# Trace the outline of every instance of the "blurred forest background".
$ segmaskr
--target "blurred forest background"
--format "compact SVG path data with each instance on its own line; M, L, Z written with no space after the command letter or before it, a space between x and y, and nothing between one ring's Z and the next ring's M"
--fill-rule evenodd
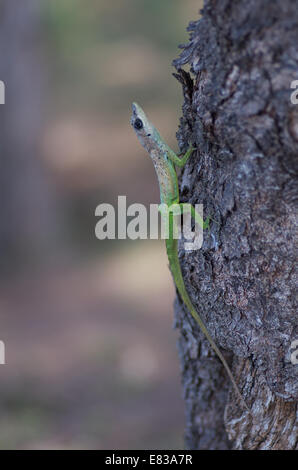
M7 364L0 366L0 449L183 448L184 414L172 310L174 292L162 241L98 241L94 235L96 206L103 202L117 203L117 195L127 195L127 203L158 203L158 189L152 163L136 139L129 123L131 102L136 100L143 106L170 145L177 149L175 135L181 110L182 96L181 87L171 75L171 61L180 53L176 45L187 41L186 25L197 17L201 2L197 0L130 0L113 2L105 0L2 0L0 7L0 79L6 83L6 104L0 107L1 182L0 187L2 218L0 226L1 265L0 270L0 339L5 342Z

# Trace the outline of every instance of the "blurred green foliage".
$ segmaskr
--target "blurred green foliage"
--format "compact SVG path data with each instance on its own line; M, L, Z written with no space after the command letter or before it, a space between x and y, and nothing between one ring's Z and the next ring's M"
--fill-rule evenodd
M67 99L69 106L105 106L105 112L109 112L108 104L112 110L120 104L124 105L132 91L143 89L144 101L160 101L161 96L165 102L178 104L175 98L178 88L171 76L171 62L178 52L177 45L187 39L185 16L181 14L183 9L187 11L187 4L196 11L192 2L181 2L181 0L129 0L113 2L93 0L52 0L44 3L49 52L53 62L53 82L55 86L55 77L59 76L59 87L56 100L64 106ZM124 81L121 85L121 74L128 74L126 67L138 67L138 63L134 63L133 56L138 47L141 55L143 47L144 63L147 56L152 68L161 67L160 73L154 75L152 80L147 80L144 76L144 84L139 80ZM123 54L119 68L115 67L109 78L108 69L111 61L118 60L122 50ZM110 93L110 81L116 83L118 78L117 93ZM142 70L136 72L141 75Z

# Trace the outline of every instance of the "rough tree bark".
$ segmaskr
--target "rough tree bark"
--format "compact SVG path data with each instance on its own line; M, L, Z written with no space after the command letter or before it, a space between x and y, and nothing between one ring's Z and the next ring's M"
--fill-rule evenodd
M298 449L297 421L298 365L291 362L291 343L298 338L298 321L295 306L295 239L297 187L298 119L298 106L291 103L291 82L298 79L298 9L295 0L238 0L210 0L205 3L201 20L189 24L190 40L175 63L177 78L183 83L184 97L183 113L178 134L180 146L184 149L191 140L198 149L179 178L182 202L204 203L204 214L214 218L201 250L186 254L181 244L180 258L185 281L194 304L204 319L212 335L231 363L234 375L252 412L251 417L238 402L223 368L194 322L183 309L180 302L176 301L176 323L180 331L179 345L187 419L186 446L193 449ZM187 64L191 66L191 75L181 70Z

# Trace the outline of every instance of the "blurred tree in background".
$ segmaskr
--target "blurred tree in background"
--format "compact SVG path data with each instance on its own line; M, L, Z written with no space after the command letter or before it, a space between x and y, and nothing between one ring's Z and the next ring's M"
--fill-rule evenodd
M57 233L58 217L53 184L50 180L40 154L41 135L47 96L47 90L44 69L44 36L41 26L42 4L37 0L28 0L22 3L15 0L5 0L1 3L0 16L0 43L1 50L0 75L6 86L6 104L1 109L1 119L0 134L2 163L0 188L2 213L2 221L0 227L1 272L6 273L16 266L31 266L38 261L49 259L48 254L53 248L53 238Z

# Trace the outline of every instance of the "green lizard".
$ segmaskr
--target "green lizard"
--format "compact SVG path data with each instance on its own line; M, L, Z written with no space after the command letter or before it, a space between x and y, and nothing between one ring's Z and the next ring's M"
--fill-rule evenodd
M169 208L174 204L179 204L183 213L185 206L179 202L179 192L177 176L175 166L183 167L194 150L191 145L183 157L179 158L175 153L164 141L154 126L147 118L141 107L137 103L132 103L132 112L131 123L141 144L149 154L154 164L158 179L160 191L161 204L166 204ZM203 321L195 309L187 292L184 282L180 266L178 255L178 240L173 236L175 228L175 220L171 211L169 211L169 235L166 241L166 248L170 267L176 287L184 303L208 340L213 349L220 359L228 374L239 397L247 410L250 411L243 398L237 384L225 359L209 333ZM204 222L193 206L188 206L191 210L191 216L205 229L210 221Z

